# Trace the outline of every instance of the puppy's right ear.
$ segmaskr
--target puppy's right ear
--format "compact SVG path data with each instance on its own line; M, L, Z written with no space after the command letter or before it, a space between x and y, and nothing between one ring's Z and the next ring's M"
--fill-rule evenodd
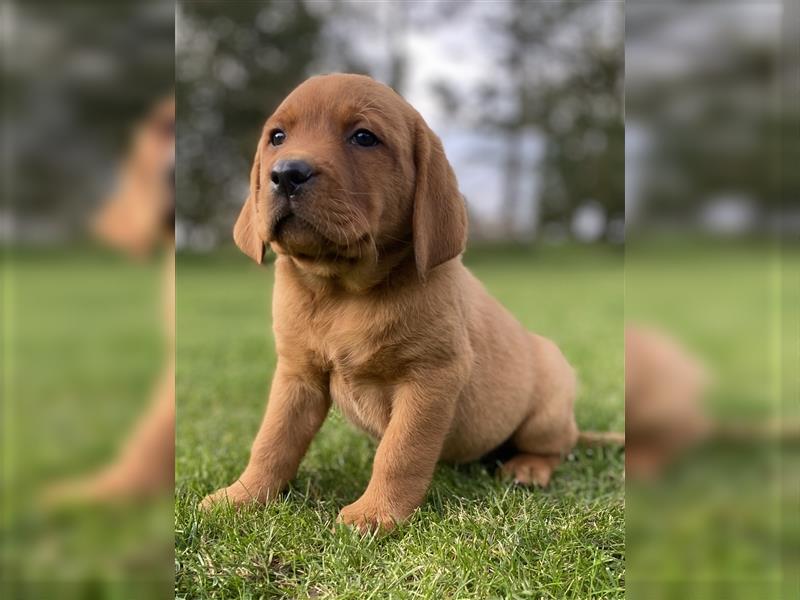
M258 263L262 263L265 250L264 241L265 237L265 221L259 214L257 198L260 192L261 140L254 159L250 177L250 193L244 205L234 226L233 235L236 245L247 255Z

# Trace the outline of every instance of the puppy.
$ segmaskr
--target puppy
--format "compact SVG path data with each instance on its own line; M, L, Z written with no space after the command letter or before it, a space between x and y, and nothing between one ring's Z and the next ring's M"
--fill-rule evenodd
M465 204L440 141L417 112L393 90L365 76L336 74L311 78L294 90L265 123L250 176L250 194L234 227L234 239L242 251L261 264L267 244L276 254L273 312L278 359L266 412L246 469L235 483L203 499L203 508L223 500L235 504L270 501L295 475L302 458L333 402L350 421L379 440L370 481L362 496L339 513L338 521L365 530L390 529L407 519L424 500L437 461L470 462L509 441L518 453L502 468L520 483L546 485L555 466L579 439L573 413L576 382L572 369L554 342L526 331L460 262L468 234Z

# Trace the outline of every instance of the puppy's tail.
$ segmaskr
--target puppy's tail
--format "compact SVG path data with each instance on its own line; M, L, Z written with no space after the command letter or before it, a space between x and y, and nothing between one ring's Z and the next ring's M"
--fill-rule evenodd
M579 433L578 444L589 446L600 446L604 445L613 446L625 446L625 436L624 432L605 432L583 431Z

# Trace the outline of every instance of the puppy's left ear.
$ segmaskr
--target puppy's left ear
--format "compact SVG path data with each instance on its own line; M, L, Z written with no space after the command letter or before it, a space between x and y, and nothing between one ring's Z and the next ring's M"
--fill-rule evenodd
M416 180L413 204L412 230L415 259L418 273L421 279L425 280L430 270L461 254L466 247L467 229L467 215L464 200L460 193L454 172L445 155L441 141L419 116L415 130L415 156Z
M249 195L242 208L233 230L233 235L236 245L247 255L258 263L262 263L265 250L262 230L265 226L264 220L260 217L257 204L257 197L260 192L261 140L254 159L250 177L250 190Z

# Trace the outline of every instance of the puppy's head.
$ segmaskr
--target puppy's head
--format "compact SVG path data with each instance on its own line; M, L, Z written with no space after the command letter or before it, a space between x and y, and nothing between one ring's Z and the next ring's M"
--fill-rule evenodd
M265 123L250 176L250 194L234 227L234 238L238 246L253 259L261 263L266 243L277 253L290 256L298 266L337 276L367 261L374 262L403 247L412 248L419 275L424 278L430 269L459 255L465 247L467 212L454 175L439 140L416 111L390 88L364 76L337 74L310 78L292 92Z

